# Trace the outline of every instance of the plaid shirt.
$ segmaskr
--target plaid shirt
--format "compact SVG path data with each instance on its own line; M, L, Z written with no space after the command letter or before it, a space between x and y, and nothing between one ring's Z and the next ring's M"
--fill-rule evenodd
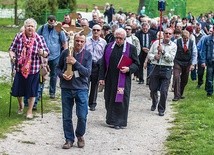
M36 33L35 34L35 40L33 46L32 54L31 55L31 67L30 74L36 74L40 69L41 59L39 53L38 53L40 49L41 49L48 52L49 54L49 49L48 49L46 44L44 38L40 36ZM16 58L15 68L17 72L21 72L21 65L18 65L18 60L20 57L23 50L23 43L22 34L24 33L18 33L15 37L9 49L9 51L11 51L15 52ZM28 37L27 40L28 42Z

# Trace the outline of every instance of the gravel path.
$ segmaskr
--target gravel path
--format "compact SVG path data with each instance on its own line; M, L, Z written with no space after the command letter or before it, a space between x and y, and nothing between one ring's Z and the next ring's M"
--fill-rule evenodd
M134 80L132 83L132 90L130 102L128 125L126 129L116 130L105 125L105 110L104 106L103 93L98 93L98 105L96 111L92 112L89 110L87 126L87 130L85 136L86 146L82 149L77 148L77 144L74 142L74 147L69 150L64 150L60 148L64 142L61 113L52 112L45 114L43 120L38 113L38 116L32 120L27 120L18 126L17 126L15 131L7 134L7 138L0 140L0 154L19 155L38 155L36 154L47 155L51 154L58 155L64 154L87 155L91 154L95 155L160 155L164 154L165 149L164 146L164 142L169 134L168 129L173 125L169 122L173 121L171 108L168 104L166 113L164 117L159 117L157 111L154 112L150 111L151 101L149 97L149 90L147 86L138 84ZM0 76L7 75L6 77L10 75L10 66L8 54L0 52L0 67L1 69ZM172 98L172 93L169 91L168 103L170 103ZM60 105L60 98L54 104ZM76 126L76 119L73 120ZM72 116L76 118L76 114Z

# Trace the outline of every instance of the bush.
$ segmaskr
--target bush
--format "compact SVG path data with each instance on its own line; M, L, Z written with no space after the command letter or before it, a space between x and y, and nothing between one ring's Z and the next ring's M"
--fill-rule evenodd
M47 4L48 4L48 0L27 0L25 4L26 5L25 10L25 18L33 18L40 24L44 23L45 21L44 16L46 12L49 8Z

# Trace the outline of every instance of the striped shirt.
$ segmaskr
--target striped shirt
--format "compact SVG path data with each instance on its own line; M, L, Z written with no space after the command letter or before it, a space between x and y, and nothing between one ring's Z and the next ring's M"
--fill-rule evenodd
M33 46L31 57L31 67L29 75L30 74L36 74L40 69L41 59L38 52L39 52L40 48L41 49L48 52L49 54L49 51L43 37L39 36L36 32L35 35L35 40ZM18 63L17 62L20 57L23 50L24 45L23 40L22 33L18 33L15 37L9 49L9 51L13 51L15 53L16 59L15 68L16 72L21 72L22 65L18 65ZM27 37L27 41L29 40Z
M105 47L107 43L106 42L103 38L100 37L98 40L95 40L91 38L87 38L86 42L85 49L89 50L92 55L92 58L93 62L97 62L99 60L103 57Z

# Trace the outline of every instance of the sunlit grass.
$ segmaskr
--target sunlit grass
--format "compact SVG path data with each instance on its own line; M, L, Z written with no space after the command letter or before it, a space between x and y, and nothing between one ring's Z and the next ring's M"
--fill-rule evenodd
M17 113L18 107L18 103L16 98L14 97L12 97L11 107L11 115L9 118L9 111L10 97L10 93L11 85L7 83L0 83L0 123L1 121L0 129L0 138L6 138L5 135L5 133L16 130L18 129L14 128L15 126L19 124L23 121L26 120L25 116L27 108L26 107L23 115L18 115ZM52 111L57 112L61 112L61 108L60 104L54 104L52 100L51 102L48 97L45 95L43 95L43 101L44 113L46 113ZM41 102L39 102L37 109L38 109L35 113L39 114L40 117L41 107ZM55 102L59 102L61 101L57 101Z
M187 154L202 155L213 154L214 146L213 147L214 135L214 123L213 119L214 113L214 106L213 97L207 97L204 88L196 89L196 83L191 81L190 80L186 88L185 93L186 98L175 103L172 105L177 113L175 115L175 119L173 123L175 126L169 130L171 133L167 140L166 144L168 148L168 154L170 155L174 154L178 155L178 154L182 155Z

